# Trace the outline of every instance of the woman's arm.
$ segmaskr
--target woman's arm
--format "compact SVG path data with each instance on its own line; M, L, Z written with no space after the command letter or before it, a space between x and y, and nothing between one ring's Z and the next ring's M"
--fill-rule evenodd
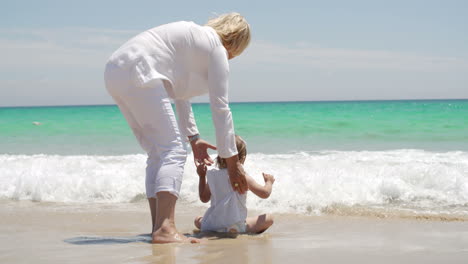
M207 149L210 148L215 150L217 148L204 140L199 139L199 133L196 124L191 105L189 101L185 100L174 100L178 117L179 128L185 140L189 139L193 152L195 165L198 166L198 163L204 163L207 165L212 165L213 161L208 154ZM196 137L196 139L193 138Z
M218 153L221 158L228 158L238 154L235 142L235 135L232 115L228 101L228 89L229 67L226 50L221 45L220 47L215 48L210 56L210 61L208 69L208 82L210 106L211 109L213 122L216 130L216 143L218 149Z
M210 104L213 122L216 130L216 140L219 156L226 159L227 163L228 171L232 187L241 194L247 192L247 185L243 168L238 159L237 154L237 150L235 142L235 134L231 111L228 102L228 85L229 71L228 56L226 50L223 46L216 47L210 56L210 62L208 72L208 80Z
M272 190L272 186L275 180L275 179L272 175L264 173L263 174L262 172L265 183L263 186L259 184L251 177L247 175L247 177L246 177L249 190L259 197L264 199L268 198L271 194Z
M203 164L199 164L197 167L197 173L199 176L199 196L200 200L204 203L206 203L210 200L211 196L211 192L210 191L209 186L206 181L206 173L207 167Z
M184 140L187 140L188 137L191 136L199 134L199 133L195 120L190 102L186 100L174 100L174 101L176 108L176 112L179 118L178 119L179 128L181 133L184 137Z

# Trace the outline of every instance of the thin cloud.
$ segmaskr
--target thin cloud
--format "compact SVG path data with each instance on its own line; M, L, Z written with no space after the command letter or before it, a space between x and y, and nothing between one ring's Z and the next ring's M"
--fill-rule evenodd
M246 51L246 55L243 56L242 63L246 65L256 65L260 64L269 65L273 64L282 66L307 67L332 70L341 69L381 69L394 70L429 71L468 70L468 63L466 59L453 57L430 56L410 53L406 52L399 52L380 50L364 50L315 47L302 42L295 46L285 46L267 42L260 41L253 43Z
M137 31L128 31L99 29L77 28L67 28L65 29L0 29L0 48L3 60L0 63L0 68L19 68L38 67L42 68L67 66L80 67L97 67L101 68L107 57L117 48L129 38L137 33Z
M0 68L23 67L58 67L62 66L85 67L101 67L109 55L117 48L130 38L140 32L135 30L122 30L91 28L63 28L59 29L0 29L0 50L3 54L0 63ZM238 60L241 65L251 67L257 67L261 65L267 67L281 67L286 66L301 69L311 68L328 70L349 69L376 69L436 72L454 70L468 70L468 61L463 58L422 55L410 53L380 50L364 50L340 48L327 48L314 46L306 42L299 42L294 45L287 46L263 41L257 41L252 43L243 56Z

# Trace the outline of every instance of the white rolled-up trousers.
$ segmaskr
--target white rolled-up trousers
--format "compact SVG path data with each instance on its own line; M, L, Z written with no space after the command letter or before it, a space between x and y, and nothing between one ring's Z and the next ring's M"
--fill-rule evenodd
M129 70L123 69L112 63L107 63L104 76L106 88L117 104L132 130L137 140L141 146L148 154L146 170L146 178L145 182L146 190L146 194L148 198L155 197L158 192L166 191L178 197L180 191L183 175L184 167L187 156L187 152L184 146L171 103L163 82L159 80L154 81L150 87L137 87L130 76Z

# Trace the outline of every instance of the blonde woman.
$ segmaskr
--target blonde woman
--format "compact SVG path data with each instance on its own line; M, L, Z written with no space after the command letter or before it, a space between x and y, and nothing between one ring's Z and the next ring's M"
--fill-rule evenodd
M106 88L117 104L141 146L148 153L146 172L146 192L150 207L152 223L152 243L165 243L189 241L195 243L199 241L192 238L188 239L177 231L175 223L175 207L179 194L187 154L182 141L190 141L196 166L201 163L212 166L213 162L207 152L207 148L216 149L216 147L201 139L197 128L189 99L193 97L208 93L216 135L218 155L226 160L232 187L241 194L247 191L245 173L237 155L233 122L228 102L228 87L229 67L228 60L240 55L250 42L250 26L239 13L228 13L212 19L204 26L189 22L183 21L162 25L146 31L132 38L111 55L105 69L105 80ZM178 118L177 122L171 105L171 98L175 102Z

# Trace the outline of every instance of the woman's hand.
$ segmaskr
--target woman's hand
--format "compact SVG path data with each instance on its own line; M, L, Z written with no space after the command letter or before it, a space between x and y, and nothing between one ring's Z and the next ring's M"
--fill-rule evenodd
M195 140L190 142L192 148L194 159L195 164L197 167L201 164L204 164L209 166L213 164L214 162L208 154L207 149L209 148L215 150L217 148L206 141L201 139L197 139Z
M230 180L232 188L236 191L241 194L243 194L248 190L248 186L246 178L246 174L241 163L240 162L237 155L235 155L229 158L226 158L227 167Z

